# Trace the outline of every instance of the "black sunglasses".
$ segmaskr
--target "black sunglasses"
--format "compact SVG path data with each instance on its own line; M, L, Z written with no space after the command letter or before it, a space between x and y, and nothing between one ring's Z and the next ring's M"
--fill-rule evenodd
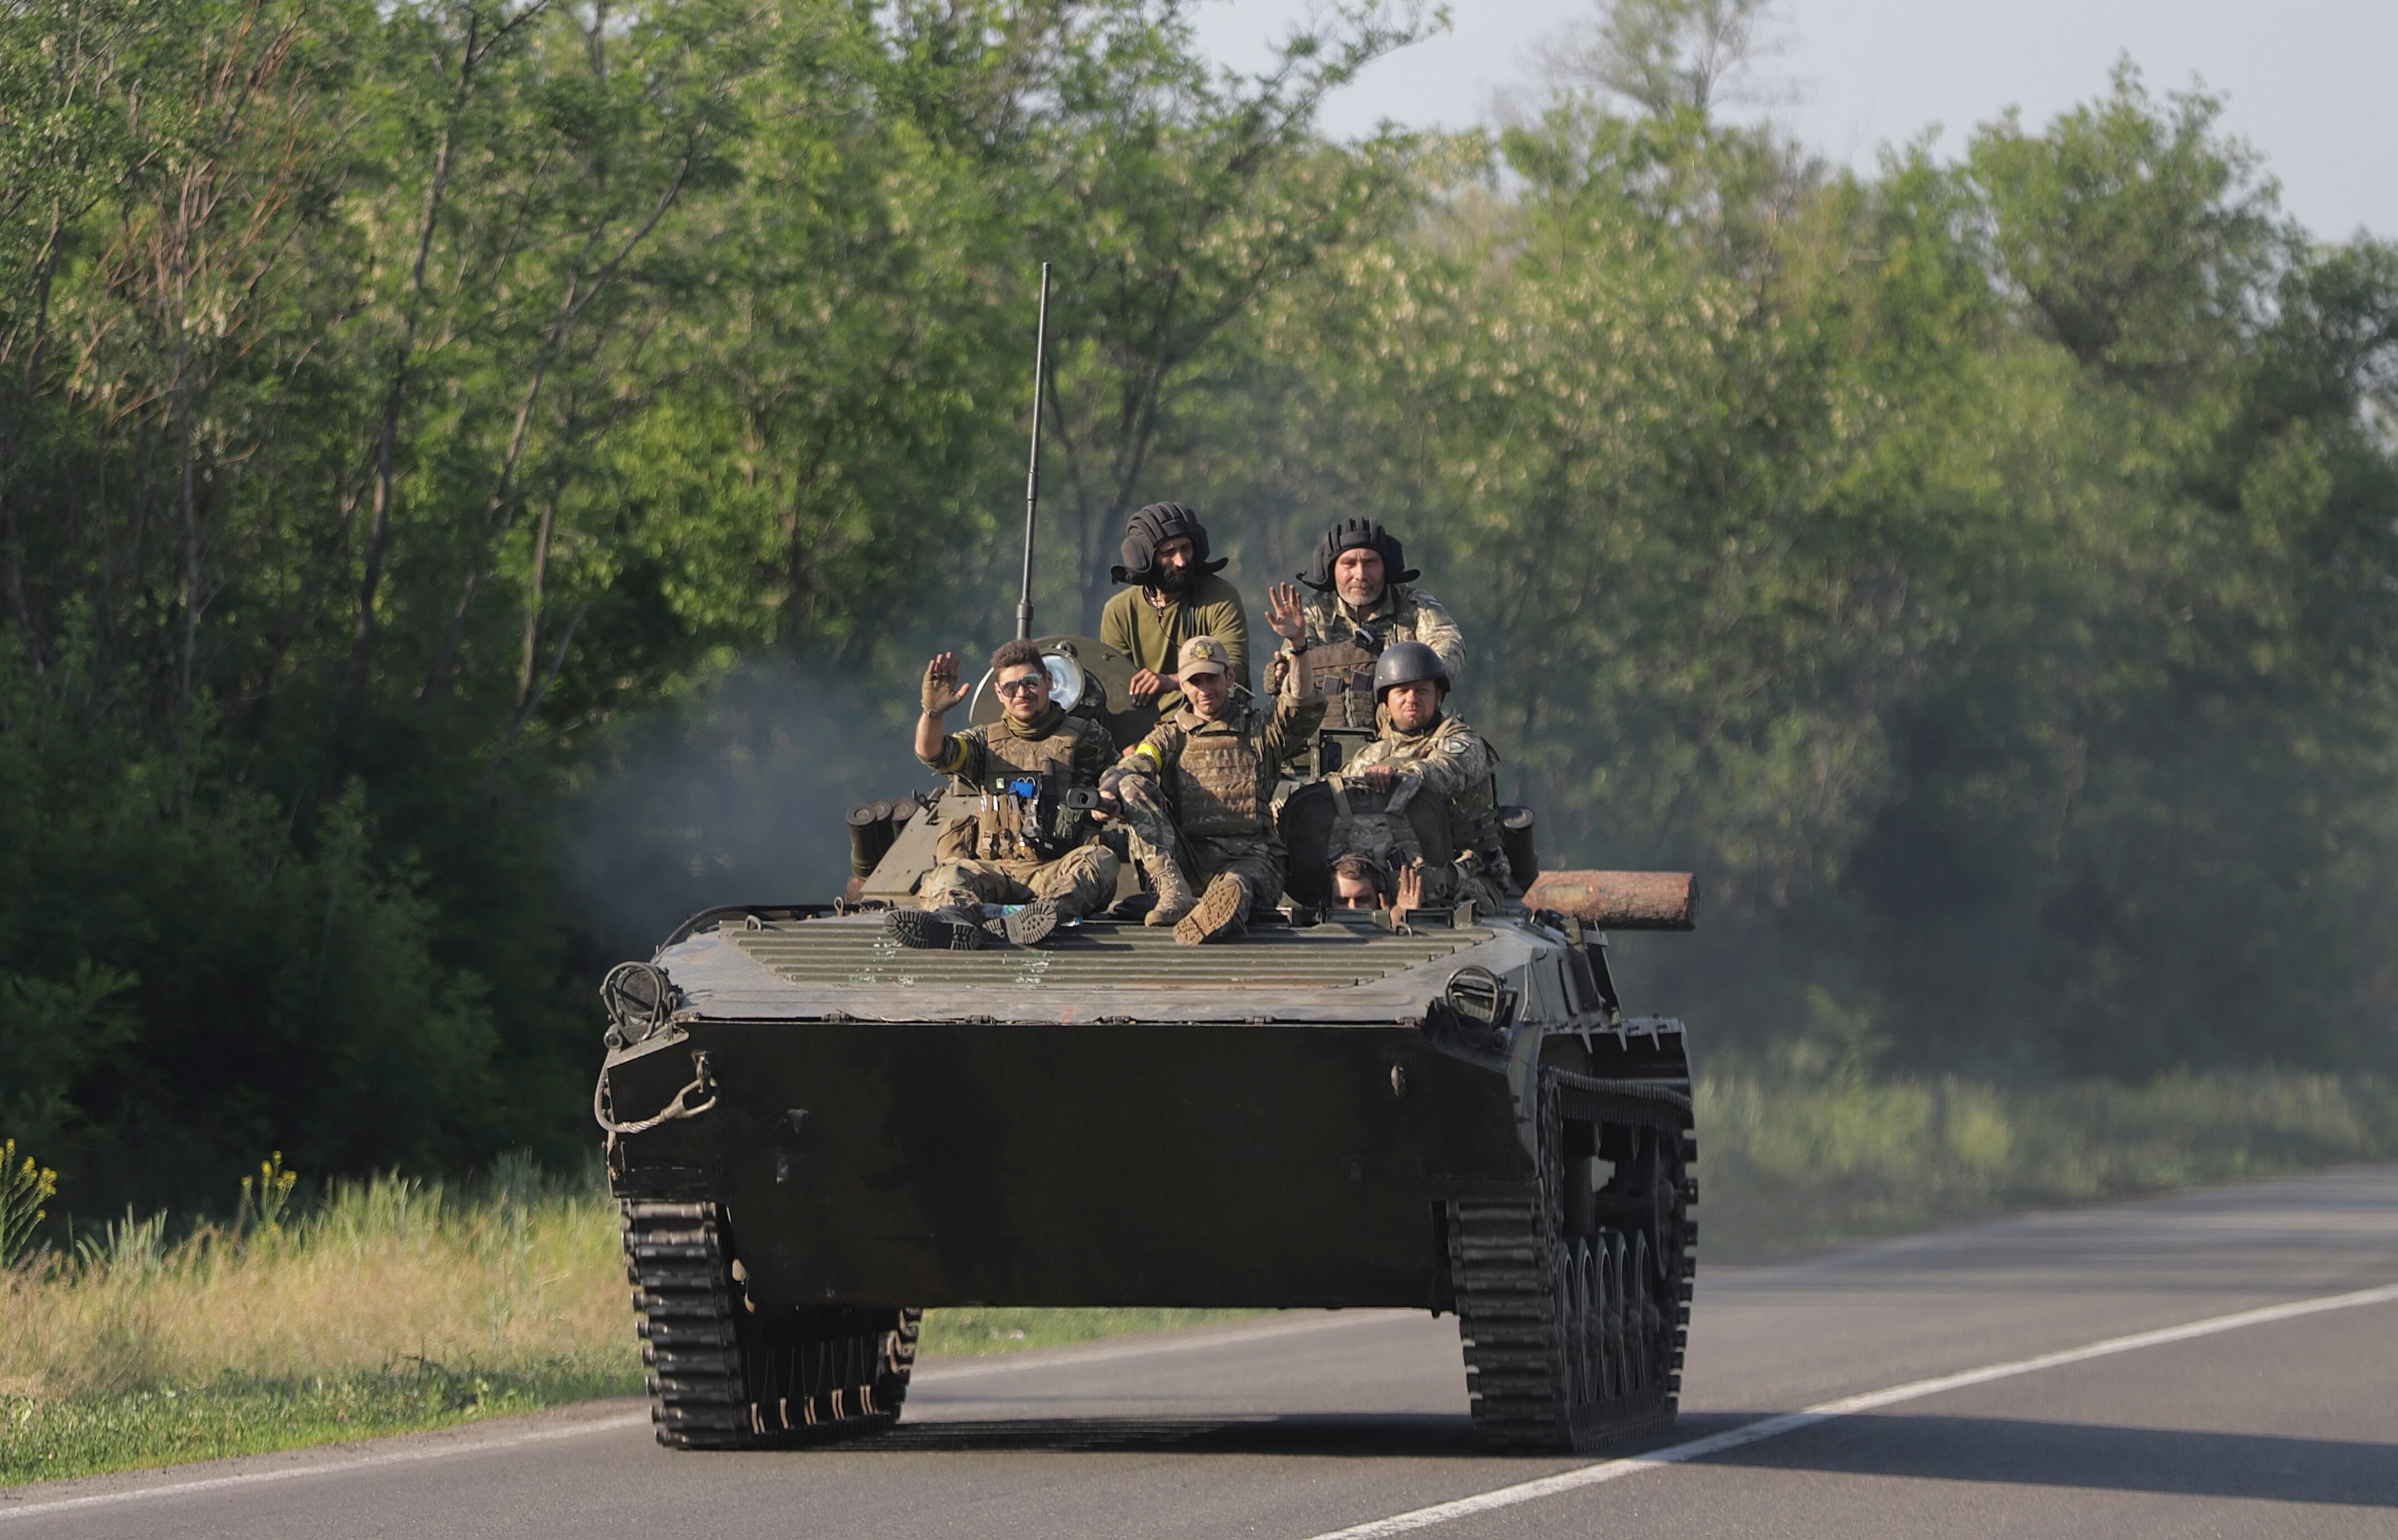
M994 689L1004 696L1011 696L1038 689L1047 689L1048 682L1044 675L1035 674L995 683Z

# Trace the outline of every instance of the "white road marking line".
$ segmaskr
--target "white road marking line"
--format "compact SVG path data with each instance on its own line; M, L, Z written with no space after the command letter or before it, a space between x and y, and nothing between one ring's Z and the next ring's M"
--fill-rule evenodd
M559 1426L544 1427L481 1439L412 1447L280 1468L167 1483L47 1501L16 1504L0 1499L0 1522L40 1515L240 1488L373 1468L405 1466L465 1454L516 1448L648 1425L650 1419L646 1411Z
M1949 1391L2105 1357L2340 1309L2398 1302L2398 1284L2337 1295L2318 1297L2096 1342L2074 1348L1914 1382L1822 1403L1637 1456L1620 1458L1308 1537L1312 1540L1377 1540L1694 1460L1832 1420Z
M413 1446L278 1468L164 1483L43 1501L17 1503L0 1495L0 1522L42 1515L262 1485L517 1448L650 1425L647 1410L586 1422ZM1015 1371L1070 1366L1216 1347L1409 1317L1415 1312L1363 1311L1333 1313L1153 1342L1126 1342L1033 1355L1000 1361L947 1365L930 1362L917 1378L929 1385ZM304 1460L308 1451L284 1452Z

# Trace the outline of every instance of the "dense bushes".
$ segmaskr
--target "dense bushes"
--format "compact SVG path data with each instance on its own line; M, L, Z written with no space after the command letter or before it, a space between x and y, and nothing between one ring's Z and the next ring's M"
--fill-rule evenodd
M363 790L356 786L325 808L305 851L294 847L289 810L223 775L221 740L203 733L190 754L141 743L102 696L86 696L87 717L39 686L13 642L0 642L0 1113L28 1145L76 1172L76 1196L135 1187L152 1171L229 1191L241 1149L284 1147L315 1169L453 1161L503 1137L511 1123L503 1040L478 979L435 957L436 913L417 872L376 860Z

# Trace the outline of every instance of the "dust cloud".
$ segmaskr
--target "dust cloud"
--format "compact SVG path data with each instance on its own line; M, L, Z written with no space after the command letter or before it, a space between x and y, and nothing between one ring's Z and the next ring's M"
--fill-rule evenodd
M660 707L629 724L599 754L567 810L563 863L570 892L596 945L611 957L643 956L685 916L719 904L829 902L840 894L849 871L845 809L862 800L897 797L936 782L912 755L909 736L916 707L912 693L824 677L787 659L752 659L681 701Z

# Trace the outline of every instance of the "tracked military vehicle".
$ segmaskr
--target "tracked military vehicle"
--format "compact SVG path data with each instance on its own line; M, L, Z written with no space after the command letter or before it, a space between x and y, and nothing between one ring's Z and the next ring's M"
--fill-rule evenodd
M1431 907L1403 920L1287 903L1230 945L1178 946L1167 931L1102 917L1065 927L1044 948L906 952L887 939L881 910L908 900L954 806L928 792L853 812L854 898L708 910L607 980L608 1053L597 1089L661 1442L702 1449L795 1444L888 1427L900 1416L923 1308L947 1305L1408 1306L1457 1316L1475 1428L1495 1447L1575 1451L1660 1428L1674 1416L1696 1241L1690 1072L1679 1022L1623 1011L1600 926L1690 925L1690 880L1659 874L1551 873L1505 913ZM1044 641L1059 699L1130 733L1129 661L1085 638ZM1295 796L1284 807L1294 852L1323 848L1320 800Z
M1674 1415L1695 1260L1691 1078L1679 1022L1624 1014L1609 968L1603 927L1688 928L1695 897L1687 875L1552 872L1500 913L1452 903L1372 916L1328 910L1327 856L1354 820L1377 817L1437 874L1447 828L1419 797L1395 813L1336 780L1343 737L1327 730L1279 815L1292 859L1285 906L1257 913L1237 943L1188 947L1132 918L1068 925L1037 950L903 951L885 929L884 911L911 902L950 822L974 814L975 798L920 792L851 810L852 880L832 902L712 908L606 979L607 1055L595 1089L661 1442L692 1449L799 1444L885 1429L900 1417L923 1308L948 1305L1405 1306L1458 1317L1475 1428L1497 1447L1577 1451L1663 1427ZM1154 718L1130 699L1133 661L1085 637L1041 640L1056 706L1106 723L1120 747L1135 743ZM1018 638L1033 638L1031 597L1049 268L1043 264ZM1529 815L1502 809L1515 875L1534 877ZM970 713L990 722L999 707L987 677Z

